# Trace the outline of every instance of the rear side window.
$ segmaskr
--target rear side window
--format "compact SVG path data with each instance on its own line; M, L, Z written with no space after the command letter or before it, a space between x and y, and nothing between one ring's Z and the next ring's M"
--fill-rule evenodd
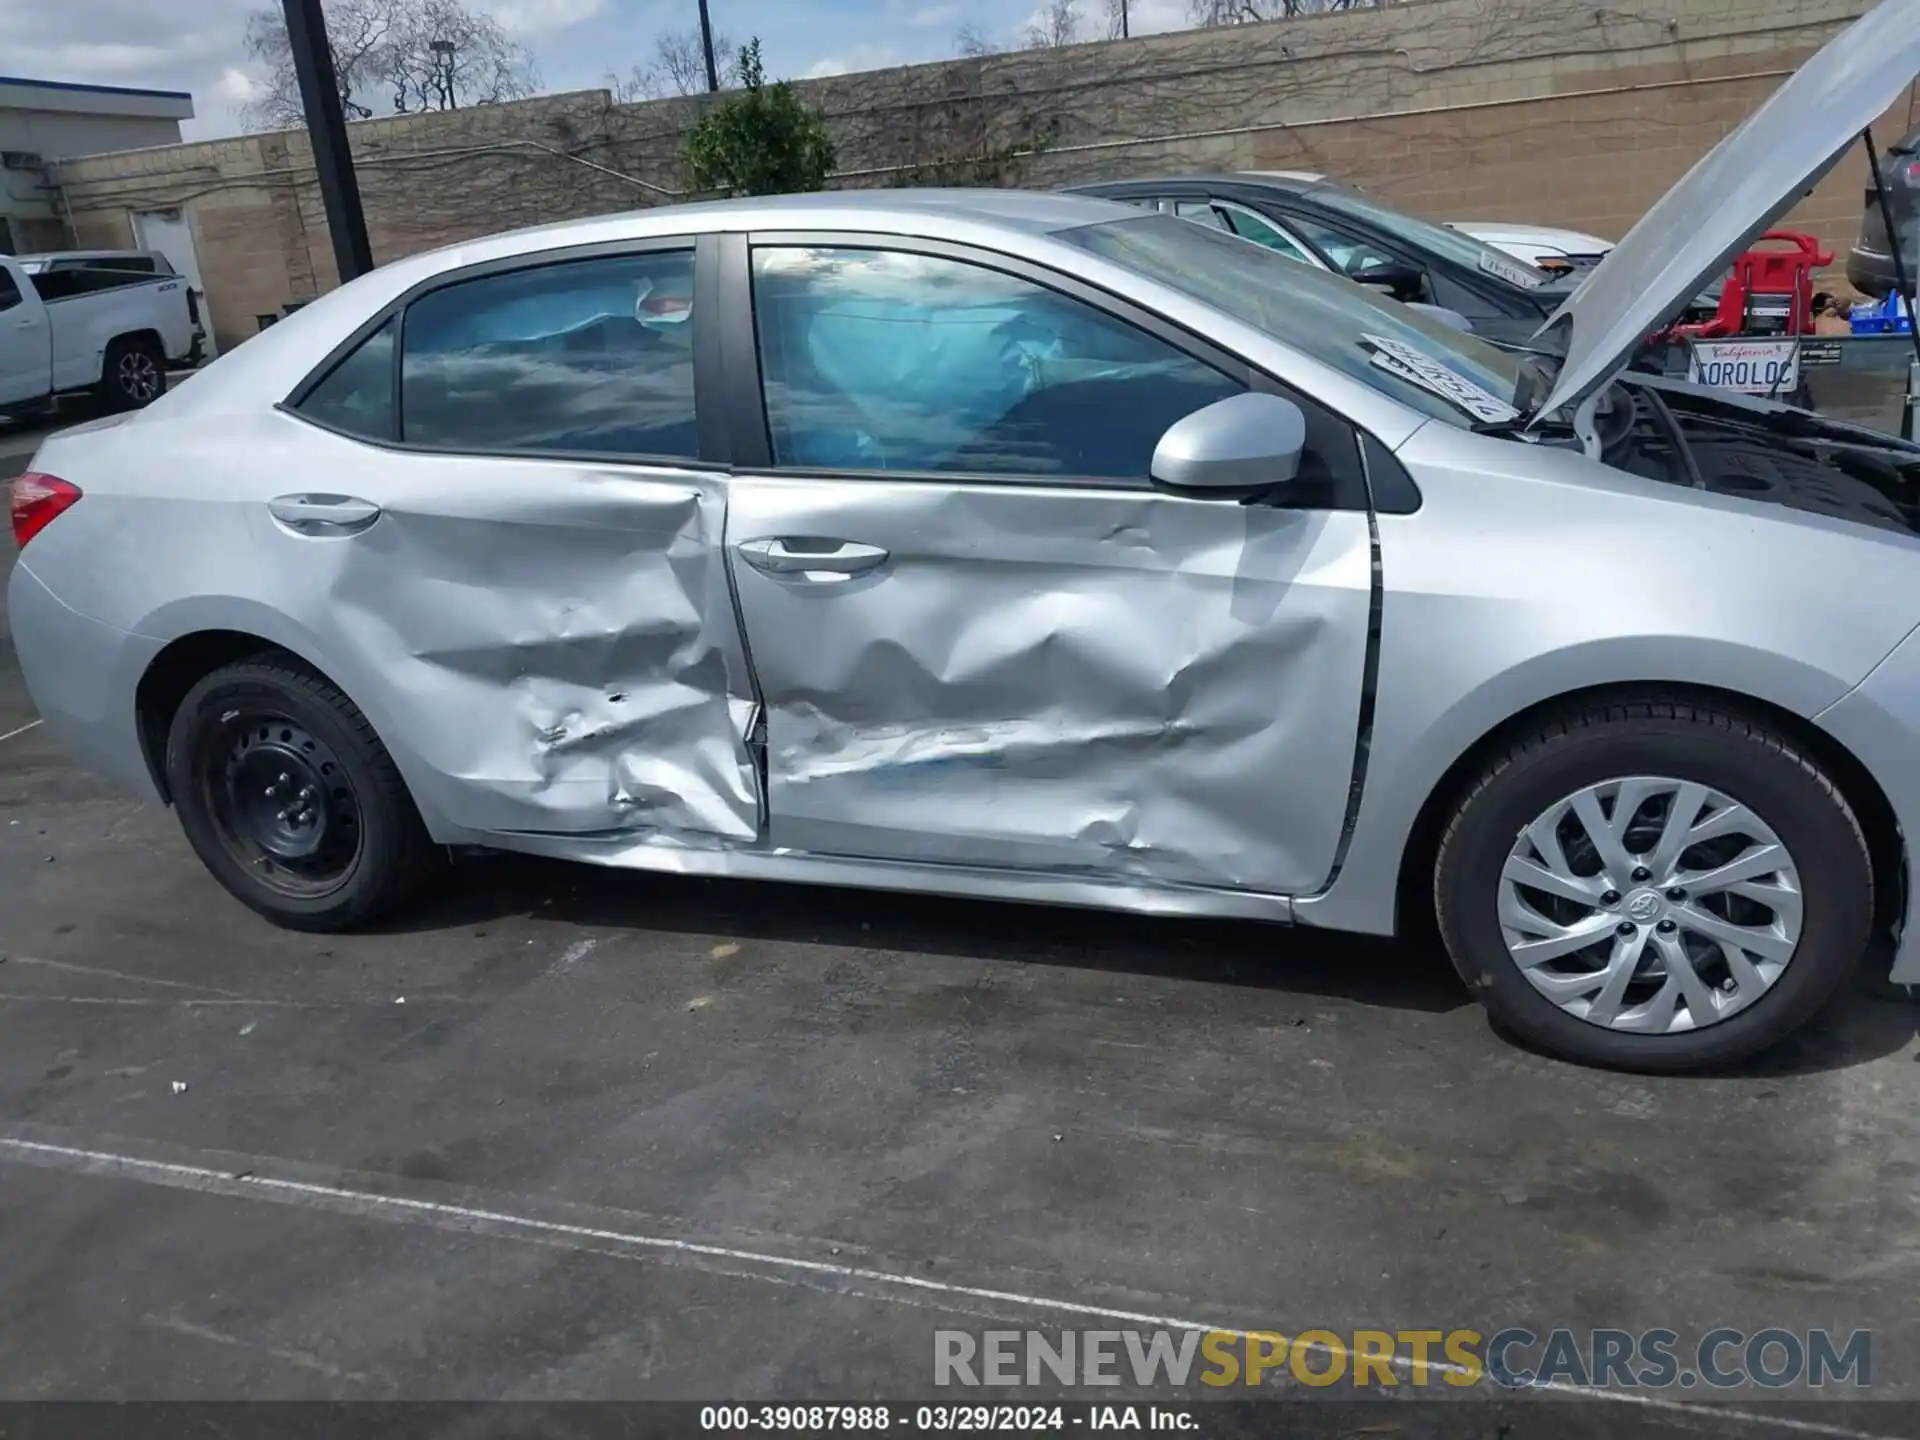
M0 268L0 311L8 310L20 304L23 298L21 292L10 271Z
M693 256L690 250L566 262L461 282L426 294L406 310L401 363L401 438L409 444L452 450L586 453L691 459L698 455L692 350Z
M390 319L339 362L306 396L297 407L300 414L328 427L366 439L389 442L396 438L393 399L394 322Z
M1240 237L1251 240L1301 263L1310 264L1315 263L1298 242L1271 222L1242 207L1222 204L1221 209L1232 230Z
M1182 200L1175 203L1175 213L1182 218L1187 219L1214 229L1225 231L1228 227L1224 218L1211 202L1203 200L1197 201Z

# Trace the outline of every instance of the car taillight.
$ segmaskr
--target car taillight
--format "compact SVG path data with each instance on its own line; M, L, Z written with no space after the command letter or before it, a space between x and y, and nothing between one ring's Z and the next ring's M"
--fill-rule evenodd
M1906 176L1909 181L1920 181L1920 161L1915 161L1908 164L1906 168Z
M64 480L48 475L29 472L15 477L10 484L10 506L12 529L18 546L23 547L43 529L82 497L80 488Z

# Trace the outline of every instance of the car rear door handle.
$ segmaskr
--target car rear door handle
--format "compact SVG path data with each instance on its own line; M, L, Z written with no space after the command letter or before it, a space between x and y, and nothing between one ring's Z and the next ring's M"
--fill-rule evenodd
M334 494L300 494L277 497L268 503L270 512L282 525L298 534L313 536L337 536L355 534L371 526L381 513L379 506L360 498Z
M748 564L767 574L807 581L836 582L878 567L889 558L888 551L879 547L852 541L777 537L748 540L740 543L736 549Z

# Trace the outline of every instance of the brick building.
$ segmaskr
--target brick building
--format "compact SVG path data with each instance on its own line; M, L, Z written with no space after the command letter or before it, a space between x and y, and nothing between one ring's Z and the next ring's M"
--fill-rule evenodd
M1656 197L1870 0L1596 0L1406 0L1391 7L803 81L806 98L827 113L839 145L839 184L1010 183L1040 186L1174 169L1310 168L1351 180L1433 219L1521 220L1620 236ZM359 122L350 128L376 260L515 226L667 202L682 198L675 157L700 100L615 104L606 92L581 92L504 105ZM133 213L176 206L190 219L217 334L224 347L336 282L306 136L294 131L78 159L55 167L77 245L128 245ZM1866 166L1852 154L1789 219L1843 251L1858 228ZM1885 121L1888 139L1911 128L1912 94Z

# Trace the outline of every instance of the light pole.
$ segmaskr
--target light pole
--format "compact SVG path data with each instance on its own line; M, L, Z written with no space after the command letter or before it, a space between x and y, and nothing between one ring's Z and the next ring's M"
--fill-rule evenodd
M434 83L440 98L440 109L457 108L454 93L453 77L456 48L454 41L442 38L430 40L428 48L434 57Z
M321 0L283 0L291 57L301 94L319 187L340 280L343 284L373 269L369 241L346 131L341 99L321 7Z
M718 89L718 82L713 39L708 7L708 0L699 0L699 14L706 75L709 93L715 93Z

